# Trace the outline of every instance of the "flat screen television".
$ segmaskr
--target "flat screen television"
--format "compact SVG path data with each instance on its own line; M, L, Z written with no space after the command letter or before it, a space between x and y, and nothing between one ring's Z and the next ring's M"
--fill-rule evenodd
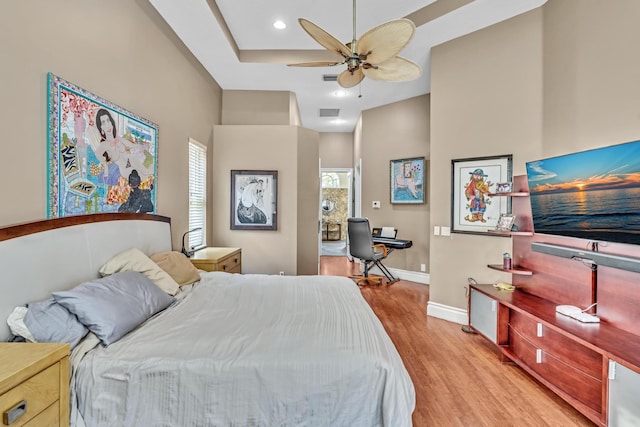
M529 162L526 166L531 199L533 226L536 233L574 237L597 241L633 244L640 245L640 140L627 143Z

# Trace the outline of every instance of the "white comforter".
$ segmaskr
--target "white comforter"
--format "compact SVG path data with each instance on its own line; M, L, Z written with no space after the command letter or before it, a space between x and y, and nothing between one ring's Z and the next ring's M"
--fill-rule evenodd
M411 417L415 404L414 387L396 349L377 318L352 281L346 278L323 276L294 276L234 275L223 273L203 273L201 282L181 301L107 348L99 346L87 353L77 367L74 377L79 412L71 415L78 416L89 426L367 426L412 426Z

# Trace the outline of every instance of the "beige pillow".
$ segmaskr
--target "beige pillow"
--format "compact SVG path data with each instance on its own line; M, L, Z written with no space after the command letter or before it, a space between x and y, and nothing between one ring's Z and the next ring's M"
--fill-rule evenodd
M183 253L175 251L168 251L154 254L150 256L150 259L166 272L181 286L188 285L200 280L200 276L197 269Z
M170 295L174 295L179 291L179 287L175 280L140 250L136 248L131 248L116 255L110 259L100 268L99 272L103 277L124 271L136 271L141 273L151 280L155 284Z

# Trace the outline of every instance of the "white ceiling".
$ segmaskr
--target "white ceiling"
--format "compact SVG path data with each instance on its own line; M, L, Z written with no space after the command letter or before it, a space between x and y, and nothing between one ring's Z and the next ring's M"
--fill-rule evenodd
M419 79L408 82L383 82L366 79L358 86L346 90L348 96L337 98L335 92L343 89L335 82L323 82L322 74L339 74L346 66L310 68L286 67L287 63L320 60L310 55L325 55L326 51L301 28L296 19L302 17L308 19L345 43L351 41L353 30L353 5L351 1L327 0L216 0L149 0L185 44L224 90L265 90L290 91L296 93L303 127L323 132L352 132L362 111L430 92L430 51L431 47L486 27L541 6L547 0L475 0L452 11L418 26L414 37L400 55L422 66L423 74ZM359 0L356 6L357 37L372 27L391 20L404 17L431 4L429 10L449 4L463 4L465 0ZM335 118L319 117L320 108L340 108L339 122ZM260 63L246 61L244 54L260 54L252 51L267 51ZM217 7L236 47L228 39L214 12ZM276 30L272 25L275 20L283 20L288 26L283 30ZM329 54L328 60L337 58Z

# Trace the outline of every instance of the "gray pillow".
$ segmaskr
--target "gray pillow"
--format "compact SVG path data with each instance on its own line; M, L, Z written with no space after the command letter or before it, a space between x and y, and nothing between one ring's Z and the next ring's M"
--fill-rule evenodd
M103 278L85 282L68 291L53 292L53 296L56 301L78 317L79 321L83 324L101 340L104 345L108 345L116 341L153 315L170 305L175 299L168 295L143 274L136 271L125 271Z
M24 318L24 324L37 342L68 342L73 349L83 337L88 333L88 329L79 321L77 317L53 299L28 304L28 309Z

